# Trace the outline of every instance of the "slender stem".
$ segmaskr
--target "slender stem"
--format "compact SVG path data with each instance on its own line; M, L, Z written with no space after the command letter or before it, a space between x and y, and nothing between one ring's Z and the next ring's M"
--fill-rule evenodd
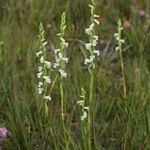
M57 74L54 79L50 88L50 93L51 93L57 80L58 78L58 74Z
M91 150L91 143L92 145L91 140L91 136L92 132L91 134L91 128L93 115L91 109L89 109L88 120L87 126L88 132L88 149ZM89 91L89 106L91 106L93 98L93 90L94 78L93 73L91 69L89 69L90 76Z
M60 81L60 87L61 101L61 112L62 120L64 120L64 93L63 88L62 81Z
M124 67L124 63L122 53L122 48L120 44L119 48L120 46L119 51L121 62L121 67L123 80L123 93L125 100L127 96L126 91L127 93L126 87L125 74Z
M64 103L65 105L64 100L64 92L63 88L62 79L61 79L60 83L60 87L61 101L61 115L62 119L63 131L66 144L66 148L64 149L68 150L69 148L68 140L66 130L64 119L65 113L65 112L64 108L65 110L64 106L65 108Z
M121 32L123 29L122 25L121 20L118 20L118 32L116 38L117 42L118 40L119 52L121 64L121 68L123 81L123 95L125 100L127 96L126 82L125 79L124 62L123 59L123 54L122 56L123 51L122 47L123 39L121 39Z

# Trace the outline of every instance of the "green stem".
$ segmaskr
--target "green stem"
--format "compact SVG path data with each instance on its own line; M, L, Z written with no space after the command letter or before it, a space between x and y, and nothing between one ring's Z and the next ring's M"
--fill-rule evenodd
M63 88L62 79L61 79L60 83L60 87L61 101L61 113L62 121L64 136L65 140L66 144L65 143L66 147L65 149L68 150L69 148L69 146L67 136L65 125L64 119L65 113L65 108L64 103L65 105L64 100L64 92Z
M62 120L64 120L64 93L63 88L62 81L60 81L60 87L61 101L61 112Z
M57 74L54 79L50 88L50 95L52 91L58 78L58 74Z
M88 149L91 150L91 143L92 145L91 140L91 128L93 115L91 110L91 106L93 98L93 90L94 78L93 73L91 69L89 69L90 76L89 91L89 105L90 107L88 117L87 130L88 128Z
M125 100L127 96L126 84L125 77L124 64L122 53L122 47L120 44L119 48L120 46L119 51L121 63L122 76L123 80L123 93Z

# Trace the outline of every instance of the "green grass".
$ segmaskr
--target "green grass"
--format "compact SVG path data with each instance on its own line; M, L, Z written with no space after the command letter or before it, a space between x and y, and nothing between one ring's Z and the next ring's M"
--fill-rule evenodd
M80 117L80 109L77 103L80 97L82 87L84 87L88 98L89 76L87 69L83 65L84 58L82 53L83 45L74 39L86 40L84 29L89 25L90 19L90 11L88 7L89 0L66 0L62 2L58 0L23 0L0 0L0 80L0 127L4 126L9 130L8 138L0 144L4 149L13 150L20 150L24 149L31 150L45 150L52 149L57 150L66 149L66 144L68 145L68 149L81 150L87 149L85 144L87 139L82 132ZM92 133L91 139L92 141L92 150L121 150L150 150L150 61L149 57L150 35L149 29L150 25L150 5L149 0L145 0L138 2L131 0L102 0L97 2L97 11L101 16L101 26L96 30L100 38L98 47L101 51L102 56L94 73L94 82L92 112L93 110ZM58 40L56 36L59 30L61 15L64 10L67 14L67 26L66 39L70 44L67 53L70 59L67 69L68 73L68 77L63 83L66 110L65 119L65 132L63 129L61 117L61 112L59 86L59 82L56 83L52 92L52 101L48 103L48 117L45 113L43 103L40 99L35 89L37 82L36 75L38 63L35 55L39 47L38 38L38 28L41 21L46 31L46 40L48 41L47 50L51 55L51 45L58 47ZM123 99L122 78L119 55L114 50L116 43L113 35L117 30L117 21L119 18L130 21L131 26L123 30L123 36L126 42L123 54L127 94L126 100ZM145 9L147 15L143 17L139 15L139 9ZM66 135L67 139L63 137Z

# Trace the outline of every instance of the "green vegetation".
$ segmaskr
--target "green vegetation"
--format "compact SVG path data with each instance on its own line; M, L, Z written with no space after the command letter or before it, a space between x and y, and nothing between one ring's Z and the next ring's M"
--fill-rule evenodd
M0 128L3 127L7 128L8 132L7 138L0 140L0 149L13 150L73 150L150 150L150 144L150 58L150 4L149 0L96 0L94 13L100 16L96 19L101 23L92 30L92 35L88 36L85 31L92 22L89 4L94 4L94 0L0 0L0 101ZM65 64L61 63L61 67L67 72L67 77L63 78L59 76L59 72L52 70L51 75L52 84L46 85L46 89L51 97L51 101L47 101L38 94L37 87L38 82L37 75L39 63L36 53L42 48L44 53L49 61L55 62L54 49L60 47L62 54L70 60ZM92 41L94 34L99 36L97 45L91 48L90 56L95 49L100 50L100 56L95 61L95 68L90 67L85 65L85 59L87 56L86 42ZM121 26L125 27L120 33L120 38L124 39L125 43L119 42L114 34L120 31ZM62 45L70 43L66 50ZM61 38L66 39L64 44Z

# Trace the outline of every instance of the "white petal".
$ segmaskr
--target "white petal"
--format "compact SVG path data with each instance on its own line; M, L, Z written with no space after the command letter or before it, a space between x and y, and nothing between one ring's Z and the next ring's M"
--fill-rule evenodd
M60 39L64 44L65 42L64 38L60 38Z
M92 23L89 27L89 28L91 32L94 28L94 23Z
M77 104L80 104L78 105L83 106L84 102L83 100L79 100L78 102L77 100Z
M43 74L43 72L39 72L38 74L37 72L37 77L40 78L41 78L41 77Z
M87 50L91 50L92 44L90 43L86 43L85 46Z
M38 88L38 94L42 94L42 93L44 89L42 88Z
M97 44L97 40L93 40L92 46L96 46Z
M69 59L64 57L63 57L62 60L66 62L67 64Z
M59 68L59 72L61 76L65 78L66 76L67 78L67 74L64 70L60 69Z
M44 58L45 57L41 56L40 61L42 63L44 63Z
M40 66L38 68L39 73L40 72L41 72L43 68Z
M114 36L115 37L119 36L119 34L117 33L115 33Z
M62 57L62 53L61 54L59 51L58 56L61 60L63 56Z
M121 44L122 43L125 43L125 40L124 39L120 39Z
M89 109L89 107L85 106L84 109L88 111Z
M95 35L93 36L96 41L99 39L99 36Z
M84 121L87 117L87 112L84 112L82 116L81 115L81 120Z
M43 79L45 79L45 82L49 84L51 83L51 80L49 76L43 76Z
M47 61L44 61L45 64L48 69L52 68L51 67L51 62Z
M43 86L43 82L38 82L38 87L41 88L39 87Z
M91 56L90 57L90 61L93 62L95 58L95 56L93 55Z
M121 48L117 47L116 46L115 51L117 51Z
M64 44L66 48L69 46L69 43L65 42Z
M92 52L98 56L100 56L100 51L99 50L95 50Z
M91 34L91 30L88 28L86 28L85 31L87 35L90 35Z
M43 43L43 45L44 47L47 43L47 41Z
M56 69L59 65L59 63L53 63L53 68L55 68Z
M59 50L61 49L56 49L54 50L55 54L61 51Z
M95 14L94 16L95 18L99 18L100 16Z
M44 96L44 99L51 101L51 96Z
M84 63L86 66L89 62L90 64L90 60L87 58L86 57Z
M39 57L42 53L42 51L40 51L36 53L36 56Z
M100 24L99 20L95 19L94 18L94 22L98 25Z

